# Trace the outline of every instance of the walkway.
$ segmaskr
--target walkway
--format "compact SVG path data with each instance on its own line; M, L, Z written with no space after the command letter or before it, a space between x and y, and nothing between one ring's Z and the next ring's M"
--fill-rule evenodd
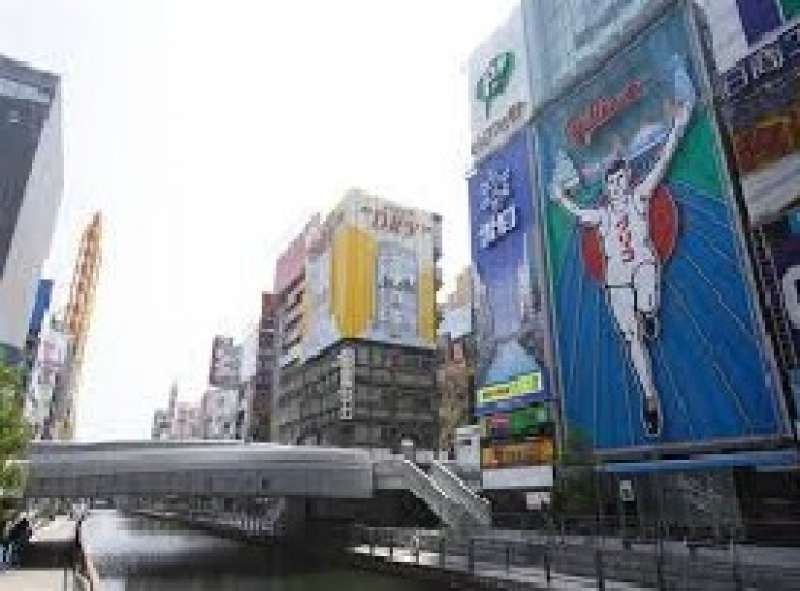
M552 572L549 584L544 569L535 567L512 565L507 568L496 563L475 560L473 576L478 579L491 579L527 585L529 589L555 589L567 591L575 591L594 590L598 589L596 578L569 575ZM467 557L460 555L446 555L443 566L438 552L420 551L418 555L412 548L396 547L391 550L385 546L376 546L360 545L351 549L353 553L363 556L370 556L400 565L409 565L446 570L455 573L468 574L470 570ZM642 591L643 588L626 582L605 580L605 589L609 591Z
M69 591L73 589L72 570L69 566L76 524L65 517L58 517L55 521L48 523L34 533L31 546L26 554L22 568L14 568L0 572L0 591Z

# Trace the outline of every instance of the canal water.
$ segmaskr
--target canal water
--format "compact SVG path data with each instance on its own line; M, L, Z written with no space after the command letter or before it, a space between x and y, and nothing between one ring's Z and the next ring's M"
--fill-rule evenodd
M319 558L278 547L260 547L217 537L205 532L170 523L139 517L129 517L113 511L94 511L83 523L83 535L102 582L104 591L141 591L145 590L188 591L430 591L438 588L426 583L326 565Z

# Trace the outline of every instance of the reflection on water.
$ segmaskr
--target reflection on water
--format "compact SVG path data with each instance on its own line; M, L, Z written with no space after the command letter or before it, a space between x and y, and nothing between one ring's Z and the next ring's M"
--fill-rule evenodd
M419 582L338 568L329 568L306 556L301 556L278 547L260 547L218 538L201 531L191 530L176 524L135 517L125 517L113 511L92 512L84 525L84 537L103 583L104 591L134 590L249 591L360 591L432 591L435 587Z

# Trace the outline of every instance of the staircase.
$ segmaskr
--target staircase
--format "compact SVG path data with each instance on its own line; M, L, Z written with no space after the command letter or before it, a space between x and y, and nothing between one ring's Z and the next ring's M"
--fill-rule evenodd
M429 477L452 499L464 507L474 521L483 527L489 527L492 521L491 504L487 499L481 497L468 487L464 481L444 464L435 460L431 465Z
M453 474L443 466L432 467L430 476L424 472L413 462L406 460L395 460L394 464L399 476L403 479L406 488L422 501L448 526L455 529L469 529L489 525L491 518L488 503L473 493Z

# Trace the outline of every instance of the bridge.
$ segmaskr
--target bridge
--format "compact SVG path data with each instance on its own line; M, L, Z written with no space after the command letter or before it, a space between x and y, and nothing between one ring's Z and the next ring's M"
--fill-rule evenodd
M32 443L27 462L28 476L25 493L26 498L104 498L121 496L138 497L177 495L181 496L232 497L290 497L356 499L369 499L382 490L408 490L424 502L447 525L454 527L490 525L491 519L489 503L474 492L444 464L434 461L427 472L411 461L398 459L374 460L366 450L343 448L215 441L160 442L156 441L81 443L46 441Z

